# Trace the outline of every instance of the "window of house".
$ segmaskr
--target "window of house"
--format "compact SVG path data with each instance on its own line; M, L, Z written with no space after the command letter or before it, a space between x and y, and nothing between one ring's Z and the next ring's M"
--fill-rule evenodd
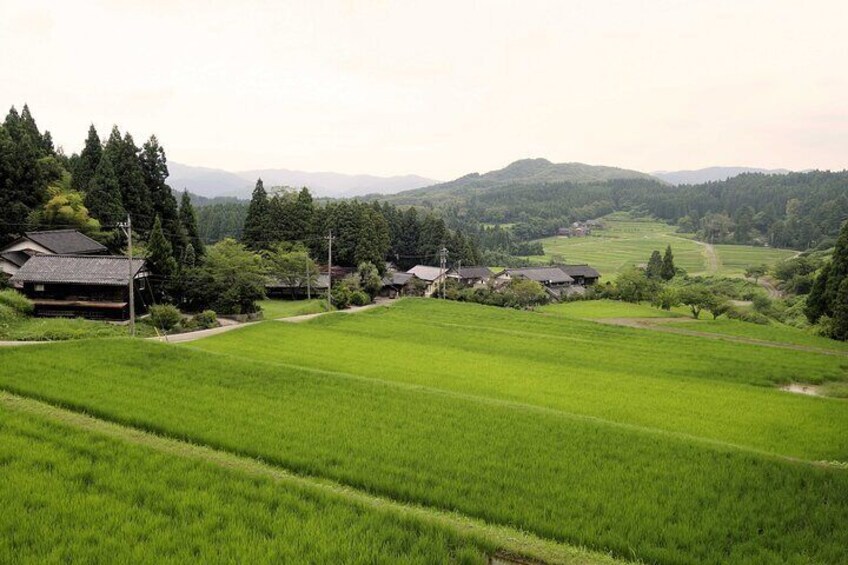
M44 292L45 288L43 284L35 284L34 287L35 292Z

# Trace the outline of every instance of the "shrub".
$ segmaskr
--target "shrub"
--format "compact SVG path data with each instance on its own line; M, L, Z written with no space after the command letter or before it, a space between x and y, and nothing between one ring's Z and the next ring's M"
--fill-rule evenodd
M155 305L150 308L150 319L154 327L164 331L170 331L182 321L182 315L177 308L172 305L166 304L164 305Z
M371 303L371 299L369 295L365 292L361 290L357 290L350 293L350 304L356 306L363 306Z
M19 315L30 315L34 310L34 305L30 300L20 293L12 289L8 289L0 291L0 304L4 305Z
M727 318L760 325L770 325L770 319L757 311L744 310L734 307L729 307L726 312Z
M208 329L216 327L220 324L218 324L217 316L215 312L211 310L206 310L194 316L193 320L198 327L202 329Z

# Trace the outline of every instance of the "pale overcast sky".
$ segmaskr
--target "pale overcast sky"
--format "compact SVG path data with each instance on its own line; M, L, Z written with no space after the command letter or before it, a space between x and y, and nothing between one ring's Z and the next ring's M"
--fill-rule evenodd
M131 132L138 142L156 132L172 161L235 170L270 167L375 174L415 173L440 179L501 167L522 156L613 165L643 170L695 168L713 165L842 169L848 167L848 7L846 0L620 1L381 1L229 2L164 0L55 2L0 0L0 106L29 104L37 120L68 153L79 150L90 122L106 137L113 123Z

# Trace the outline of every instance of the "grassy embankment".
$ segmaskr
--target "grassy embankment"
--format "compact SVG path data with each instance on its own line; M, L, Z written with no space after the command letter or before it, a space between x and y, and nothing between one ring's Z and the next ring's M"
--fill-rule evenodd
M326 311L327 304L325 299L299 300L294 301L273 299L266 299L258 302L263 314L264 319L270 320L322 312Z
M25 355L22 351L0 352L4 368L0 387L62 403L106 418L268 461L299 473L329 478L367 491L518 527L542 536L653 562L839 561L848 542L848 475L844 468L813 464L807 460L848 460L848 405L842 401L799 397L756 386L791 377L801 367L841 379L841 359L734 344L606 326L566 318L431 301L406 301L388 309L294 325L265 323L198 343L208 352L123 340L51 345L51 355Z

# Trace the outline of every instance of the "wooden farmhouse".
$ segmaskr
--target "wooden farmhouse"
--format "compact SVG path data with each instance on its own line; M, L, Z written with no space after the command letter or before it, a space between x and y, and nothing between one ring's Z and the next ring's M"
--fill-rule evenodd
M470 287L482 287L489 283L493 276L492 272L488 267L480 266L469 266L452 269L448 272L447 277L458 280L462 285Z
M147 282L148 273L143 259L133 259L131 267L128 257L118 256L37 254L29 258L11 278L11 282L25 294L35 305L35 315L49 317L81 317L93 319L124 320L129 319L129 281L131 272L134 281L137 313L144 311L145 298L150 298Z
M75 230L69 229L57 230L27 232L21 237L0 249L0 271L10 276L14 275L30 258L37 254L65 254L88 255L102 255L108 252L107 248L98 242Z
M600 276L596 270L587 265L559 265L555 266L515 268L506 269L495 276L495 286L502 286L515 279L528 279L540 283L552 299L559 300L575 294L583 294L586 287L596 284Z

